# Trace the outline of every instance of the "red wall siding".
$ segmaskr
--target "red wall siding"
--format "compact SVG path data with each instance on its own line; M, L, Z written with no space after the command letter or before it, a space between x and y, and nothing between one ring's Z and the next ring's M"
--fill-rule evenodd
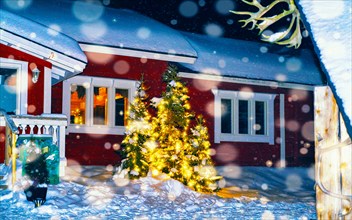
M56 83L53 87L52 85L52 101L51 112L54 114L62 114L62 95L63 83L61 82L57 84Z
M68 165L74 164L89 165L116 165L120 160L119 156L114 149L120 149L120 144L123 140L123 136L113 135L82 134L77 134L71 133L66 136L66 156L68 160Z
M39 115L43 113L44 93L44 67L52 68L51 63L13 48L0 43L0 57L10 59L28 62L28 97L27 101L28 105L27 113L33 115ZM5 138L4 140L5 129L2 127L0 127L0 163L4 162L4 156ZM32 76L31 67L35 64L40 71L41 71L39 79L35 85L32 81Z
M286 128L285 126L286 134L286 152L287 160L288 164L294 166L305 165L309 165L314 162L314 97L314 93L301 90L289 90L285 100L285 112Z

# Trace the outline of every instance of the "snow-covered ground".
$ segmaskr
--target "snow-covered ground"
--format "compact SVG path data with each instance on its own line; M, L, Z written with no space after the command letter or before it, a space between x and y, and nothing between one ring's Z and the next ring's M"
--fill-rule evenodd
M267 220L272 219L316 219L315 204L314 177L313 168L289 168L283 169L259 167L243 167L231 166L217 167L219 174L225 176L226 186L236 186L242 189L251 189L259 191L259 198L255 200L243 197L236 199L224 199L214 195L208 195L197 193L185 187L177 181L171 180L161 181L148 177L129 182L113 179L111 173L107 171L105 167L87 167L76 166L67 168L67 175L59 185L50 185L48 191L47 202L39 208L34 208L34 204L27 201L23 192L13 193L9 190L0 190L0 219L135 219L263 219ZM6 167L0 163L0 175L4 175Z

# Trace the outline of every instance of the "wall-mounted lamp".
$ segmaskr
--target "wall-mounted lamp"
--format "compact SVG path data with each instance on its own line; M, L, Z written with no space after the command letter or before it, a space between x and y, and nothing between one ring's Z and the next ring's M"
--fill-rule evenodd
M40 71L36 66L33 70L32 68L32 81L33 83L37 83L39 78L40 72Z

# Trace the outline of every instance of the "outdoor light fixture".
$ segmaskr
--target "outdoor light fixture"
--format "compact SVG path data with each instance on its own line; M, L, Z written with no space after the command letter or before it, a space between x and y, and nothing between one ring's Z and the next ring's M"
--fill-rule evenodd
M33 70L32 68L32 81L33 83L37 83L39 78L40 71L36 66Z

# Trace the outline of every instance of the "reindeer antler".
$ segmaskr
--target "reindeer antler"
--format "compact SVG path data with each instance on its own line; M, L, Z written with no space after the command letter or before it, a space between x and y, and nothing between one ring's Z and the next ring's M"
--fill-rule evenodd
M252 26L248 29L252 30L255 28L259 29L259 35L261 35L262 40L265 41L281 45L285 45L288 47L293 47L297 48L301 45L302 37L300 27L300 13L295 5L293 0L276 0L272 2L272 3L265 7L260 4L257 0L252 0L251 2L246 0L241 0L245 3L252 6L258 8L258 12L236 11L231 11L232 13L240 15L245 15L250 17L239 21L245 24L241 27L245 27L252 22ZM269 36L263 34L264 30L278 21L283 18L290 15L292 16L289 27L284 31L275 33ZM269 17L265 17L265 14L270 11L273 7L280 3L287 3L290 10L284 10L280 14ZM289 38L285 40L289 35L292 31L293 26L295 29L292 34Z

